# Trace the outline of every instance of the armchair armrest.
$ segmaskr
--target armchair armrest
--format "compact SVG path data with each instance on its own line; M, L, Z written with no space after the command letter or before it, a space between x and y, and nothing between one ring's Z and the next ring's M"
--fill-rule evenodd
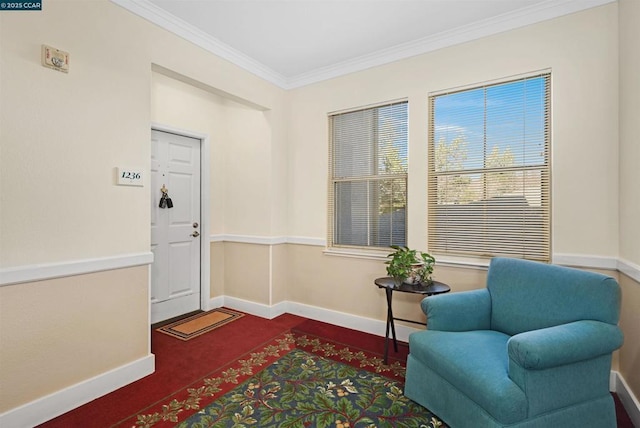
M491 298L487 289L469 291L447 294L442 294L428 297L422 300L421 307L427 318L427 329L432 330L455 331L485 330L490 329Z
M517 334L510 338L507 344L510 361L525 369L538 370L559 366L585 360L612 353L623 344L623 335L618 326L602 322L590 320L583 320L557 326Z

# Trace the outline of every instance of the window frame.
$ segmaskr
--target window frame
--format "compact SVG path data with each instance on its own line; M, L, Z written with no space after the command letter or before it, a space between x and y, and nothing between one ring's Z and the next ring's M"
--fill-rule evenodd
M328 125L328 177L327 242L325 253L329 254L371 258L379 258L386 255L389 251L389 246L359 245L337 243L336 236L337 231L336 223L337 219L336 184L343 182L360 182L373 183L385 180L402 180L404 184L404 205L405 227L404 240L406 244L408 233L407 221L408 195L408 122L409 104L407 98L403 98L355 108L328 113L327 117ZM406 152L404 161L407 165L405 173L383 174L378 172L374 174L337 177L335 157L336 153L334 137L334 118L344 114L360 112L371 110L376 111L381 108L394 106L397 105L406 105L406 120L405 124L406 134L404 138L406 146L404 148ZM376 153L373 163L376 170L378 163L376 144L375 143L372 151ZM372 143L378 142L376 127L370 131L377 136L371 139ZM371 240L371 232L369 232L366 239ZM367 221L372 220L367 217Z
M541 70L530 73L452 89L430 93L428 97L428 134L427 243L430 252L453 262L470 261L483 264L492 257L499 256L515 257L546 262L551 261L552 254L551 207L551 121L551 70ZM490 152L485 150L482 159L482 166L474 169L462 167L456 169L436 171L436 147L440 142L436 141L435 128L437 127L435 106L436 100L440 97L483 89L485 98L488 88L515 83L542 77L543 90L542 113L544 149L542 156L543 160L540 164L503 167L487 166L487 160ZM525 233L533 222L534 215L527 213L520 214L528 223L518 230L521 237L512 241L520 239L522 247L527 249L520 254L515 251L515 245L504 251L506 239L496 251L485 251L492 246L489 242L495 238L486 238L490 233L490 216L486 215L490 210L492 196L488 196L487 187L491 174L517 172L522 174L522 183L527 183L527 171L539 171L541 225L538 234L542 236L540 243L533 251L526 244ZM457 204L450 201L446 204L438 204L438 179L445 176L453 177L471 176L472 173L480 174L482 182L481 191L484 199L478 199L478 206L484 211L485 219L476 230L472 225L474 220L466 220L477 216L477 213L459 215L455 207L465 207L462 203ZM471 227L463 232L475 230L478 236L485 236L484 240L477 248L485 248L479 251L464 250L465 245L470 247L481 240L473 240L472 232L464 238L455 238L454 226L442 233L443 218L457 219L449 223ZM487 107L486 102L483 109L484 137L487 141ZM528 184L522 184L522 198L526 198ZM504 211L497 214L506 214L511 206L505 202ZM502 223L499 231L506 232L506 227ZM461 242L470 237L471 244ZM527 143L522 142L523 150ZM467 202L466 206L473 205Z

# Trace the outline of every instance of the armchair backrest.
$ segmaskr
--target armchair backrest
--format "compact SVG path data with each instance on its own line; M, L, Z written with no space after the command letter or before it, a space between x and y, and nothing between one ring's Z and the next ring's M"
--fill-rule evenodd
M511 335L581 320L596 320L616 325L618 321L620 308L620 289L616 280L605 275L577 269L518 259L502 258L495 258L491 261L487 278L487 287L491 296L491 329Z

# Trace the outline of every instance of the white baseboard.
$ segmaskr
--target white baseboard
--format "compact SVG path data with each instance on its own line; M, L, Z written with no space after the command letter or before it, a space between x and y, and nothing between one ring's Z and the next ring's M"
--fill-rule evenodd
M207 310L210 310L224 306L224 296L219 296L214 298L213 298L209 301Z
M285 313L302 316L308 318L368 333L384 337L385 333L386 325L385 321L362 317L346 313L308 305L292 302L282 302L272 306L226 296L222 298L211 299L210 308L223 306L265 318L272 319ZM397 321L395 325L397 340L407 342L409 334L416 331L420 331L420 329L406 326Z
M152 353L147 356L89 379L0 414L0 426L4 428L20 428L36 426L100 397L125 386L154 372L155 368L155 357Z
M368 318L308 305L291 302L287 302L287 312L293 314L320 321L352 329L384 337L386 328L386 322L379 320ZM399 322L395 322L395 327L397 340L407 342L409 334L413 332L420 331L420 329L406 326Z
M267 319L272 319L287 312L287 303L285 302L270 306L268 305L227 296L223 296L223 304L218 304L214 305L212 301L211 308L216 307L224 306L228 308L244 312Z
M624 379L619 372L612 371L612 376L616 382L613 390L618 396L632 422L635 427L640 427L640 403L633 393Z

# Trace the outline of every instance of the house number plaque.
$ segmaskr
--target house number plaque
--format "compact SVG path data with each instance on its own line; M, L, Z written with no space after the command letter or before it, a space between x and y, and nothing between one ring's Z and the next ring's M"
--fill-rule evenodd
M117 185L136 186L143 186L143 174L141 169L133 168L125 168L121 167L117 169Z

